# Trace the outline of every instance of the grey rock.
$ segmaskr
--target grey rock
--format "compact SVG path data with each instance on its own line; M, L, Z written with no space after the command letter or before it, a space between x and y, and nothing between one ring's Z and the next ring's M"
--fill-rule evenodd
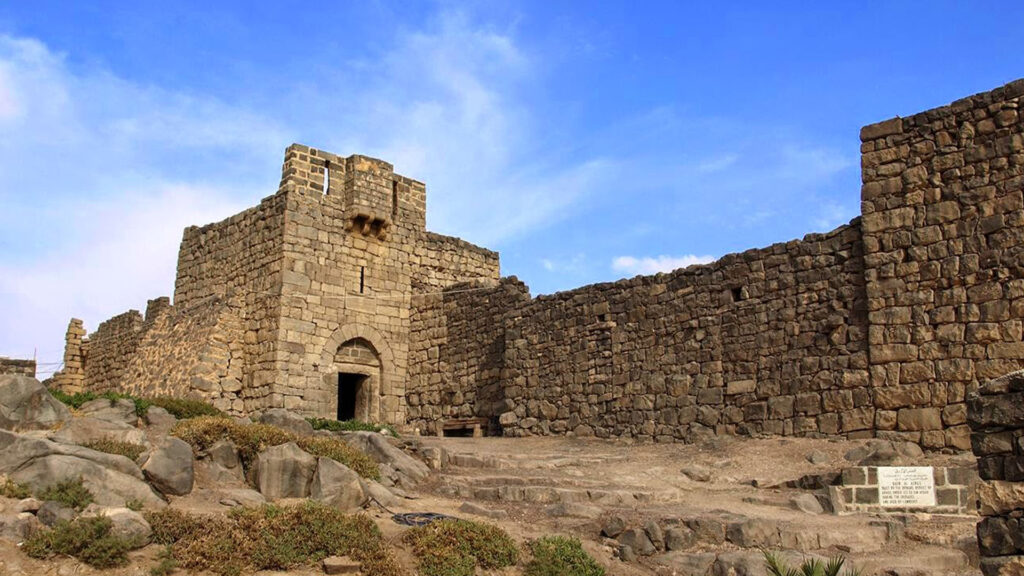
M380 464L390 466L394 471L394 478L397 484L404 488L411 488L429 476L430 471L426 464L403 451L390 443L387 436L374 432L353 432L342 435L343 440L347 443L368 455Z
M14 507L14 513L28 512L34 513L39 510L43 503L43 502L35 498L29 498L23 499L16 503Z
M322 566L325 574L331 575L340 574L358 574L363 566L357 561L353 560L346 556L331 556L323 559Z
M317 466L317 458L308 454L293 442L269 448L258 455L254 468L256 484L261 494L268 499L289 498L304 498L310 496L310 489Z
M639 556L649 556L655 554L657 550L644 529L636 528L626 530L619 535L617 539L621 545L628 546Z
M811 452L806 455L806 460L811 463L816 465L820 465L827 464L830 460L828 455L826 453L816 450Z
M657 563L672 569L672 574L679 576L708 576L717 558L716 553L689 553L671 552L654 558Z
M222 489L218 491L221 496L220 503L229 506L245 506L249 507L258 506L265 503L266 499L257 491L245 488L234 488L232 489Z
M147 440L146 432L125 423L94 418L87 416L76 416L71 419L61 428L49 434L48 437L52 440L60 443L81 445L111 439L138 444L145 444Z
M344 465L329 458L319 457L317 467L310 489L310 497L338 509L345 511L352 511L362 508L368 499L362 488L359 475Z
M7 514L0 514L0 539L8 540L16 543L20 543L26 540L36 532L42 529L42 525L37 517L31 513L27 512ZM0 569L4 566L0 561Z
M763 555L759 552L737 551L730 551L719 554L712 568L712 574L715 576L761 576L764 572L764 560Z
M459 508L460 511L466 513L498 520L504 520L508 519L509 515L507 511L499 509L489 509L471 502L463 502Z
M691 548L696 541L696 535L692 530L685 526L674 526L667 529L664 536L666 550L673 551L685 550Z
M171 414L165 409L158 406L150 406L146 412L145 417L145 421L151 430L159 434L167 434L174 426L177 422L177 418Z
M100 398L85 403L78 409L78 415L114 423L135 427L139 423L134 402L127 399L111 400L104 398Z
M573 502L560 502L545 508L545 513L550 516L555 517L567 517L592 519L597 518L602 514L603 510L599 507Z
M618 555L620 559L624 562L635 562L637 558L636 554L632 547L628 545L620 544L618 551Z
M664 551L665 547L665 538L660 526L653 520L648 520L644 525L644 530L649 539L656 549Z
M727 541L744 548L763 548L778 547L781 542L778 525L775 521L761 519L748 519L728 524L726 532Z
M211 461L227 469L234 469L240 467L241 463L237 447L230 440L219 440L207 449L206 453Z
M83 511L81 516L85 518L92 517L104 517L110 519L112 523L112 535L126 539L134 543L134 547L141 547L147 543L152 531L150 526L143 516L139 513L124 507L105 507L92 504Z
M264 424L275 426L303 436L311 435L313 431L312 425L302 417L298 415L281 408L274 408L266 411L260 416L259 421Z
M362 478L360 480L365 494L373 501L384 507L391 507L399 504L402 499L380 483L370 479Z
M164 505L163 501L144 480L142 472L135 463L123 456L108 454L73 445L62 444L43 439L32 438L0 430L0 474L5 474L14 481L26 484L37 491L60 481L81 478L86 488L90 490L98 504L114 506L124 505L126 501L134 499L157 506Z
M823 514L825 510L816 496L808 493L796 495L792 500L793 507L805 513L818 515Z
M37 517L45 526L52 526L61 521L70 521L78 514L75 510L53 501L45 501L36 512Z
M18 375L0 375L0 428L13 431L46 430L54 428L71 419L70 411L64 404L53 398L42 384L34 378Z
M160 492L166 495L186 495L193 489L194 477L193 455L191 446L179 438L167 436L159 440L152 450L148 454L141 468L147 480Z
M602 535L611 538L617 538L626 528L626 521L622 516L613 515L606 520L602 528Z
M712 474L710 470L702 466L692 464L684 467L681 471L685 476L694 481L699 482L707 482L711 480Z
M686 525L693 531L697 541L708 544L720 544L724 542L726 538L726 528L725 523L715 518L699 517L686 520Z

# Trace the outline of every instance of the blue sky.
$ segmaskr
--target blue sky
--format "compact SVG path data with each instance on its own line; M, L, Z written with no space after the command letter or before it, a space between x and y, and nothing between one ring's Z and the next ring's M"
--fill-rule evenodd
M254 2L36 2L0 3L0 355L39 355L41 362L60 361L67 318L82 317L90 330L107 317L172 292L176 253L183 226L222 219L275 192L284 148L297 141L342 154L363 153L391 161L398 172L428 183L428 227L501 251L503 272L526 280L535 294L663 270L836 227L859 214L859 126L925 110L1024 76L1024 5L1019 2L842 2L838 3L530 2L431 3L345 2L294 5Z

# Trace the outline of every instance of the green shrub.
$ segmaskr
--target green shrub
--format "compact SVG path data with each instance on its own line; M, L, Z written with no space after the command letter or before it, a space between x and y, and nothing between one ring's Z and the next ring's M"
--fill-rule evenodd
M817 558L804 559L798 567L792 567L774 553L767 550L762 550L765 561L765 566L770 576L841 576L860 576L862 571L857 568L849 568L843 572L845 557L841 555L837 555L824 562Z
M4 477L0 483L0 496L15 499L24 499L31 496L31 491L28 486L18 483L8 478Z
M518 547L507 533L496 526L458 519L443 519L427 525L413 528L406 532L404 540L412 546L414 555L418 558L420 572L426 576L473 576L476 568L495 569L513 565L518 561Z
M35 495L40 499L46 501L54 501L73 509L80 511L93 502L94 499L92 494L83 484L82 477L60 481L53 485L47 487Z
M160 406L179 419L187 419L205 415L210 416L224 415L221 411L205 401L193 399L168 397L141 398L126 394L110 391L99 394L88 391L70 395L60 390L55 389L50 391L51 396L72 408L79 409L87 402L100 398L104 398L114 402L121 399L131 400L135 405L135 411L137 416L144 418L151 406Z
M120 455L124 456L134 461L146 450L145 446L133 443L107 439L86 443L83 446L90 449L106 453Z
M586 553L578 539L559 536L546 536L533 541L529 545L533 558L526 566L524 576L604 576L605 569Z
M201 416L177 423L170 433L190 444L197 451L206 450L216 442L223 439L231 440L237 447L244 468L248 470L258 454L267 448L294 441L304 450L315 456L329 457L347 466L361 476L376 480L380 478L379 468L375 461L337 438L301 436L274 426L263 424L247 424L237 423L229 418L209 416Z
M133 511L138 512L143 510L145 505L143 501L139 499L130 499L125 502L125 507Z
M207 402L200 400L185 398L161 397L150 398L145 400L149 405L161 407L180 420L189 419L201 416L223 416L224 413Z
M334 432L351 431L363 431L378 432L383 430L392 436L397 437L398 435L394 427L388 424L378 424L360 421L361 420L346 420L342 421L319 418L306 418L315 430L326 430Z
M160 553L157 558L158 560L157 564L152 567L149 572L151 576L168 576L174 572L178 565L173 555L173 551L171 547L167 546Z
M98 568L106 568L122 566L128 563L127 552L145 543L114 536L111 532L113 524L110 519L102 517L91 517L59 522L51 529L38 532L25 541L22 549L31 557L39 559L47 559L57 555L65 555L72 556L91 566Z
M331 555L347 555L362 564L362 572L368 576L399 576L402 571L373 521L364 515L346 515L335 509L313 502L308 502L298 506L282 507L267 505L255 508L236 508L212 527L207 518L163 510L146 514L154 530L153 541L171 545L174 560L184 569L197 571L208 570L219 575L234 575L262 570L287 570L316 563Z

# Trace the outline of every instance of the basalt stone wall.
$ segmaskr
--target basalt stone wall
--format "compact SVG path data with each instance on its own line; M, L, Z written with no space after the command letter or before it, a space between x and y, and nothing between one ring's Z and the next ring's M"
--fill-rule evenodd
M21 375L35 377L36 371L36 360L14 359L0 356L0 375L10 374L13 375Z
M967 416L971 431L971 441L981 479L978 489L978 510L982 518L977 527L977 539L982 558L981 567L986 576L1020 574L1024 567L1024 528L1020 524L1024 514L1024 372L1015 372L986 383L976 392L969 395L967 406Z
M481 281L453 285L443 292L413 296L413 319L410 337L410 379L407 394L408 424L425 432L436 433L438 424L444 420L457 418L486 417L492 421L492 433L497 433L497 416L513 407L505 401L506 314L529 302L529 294L525 285L513 277L503 279L499 282Z
M505 435L564 433L673 441L708 433L868 436L872 433L874 411L868 386L867 331L858 221L830 233L727 256L714 263L541 297L506 313L505 400L508 409L499 416Z
M136 310L130 310L101 323L97 329L83 344L84 355L86 359L85 388L95 392L119 391L126 366L136 350L141 337L144 321L143 316Z
M922 113L865 127L862 131L862 223L869 324L869 342L872 390L878 411L874 427L883 434L937 448L945 445L966 448L964 396L981 381L1024 367L1022 332L1024 303L1024 122L1018 108L1024 89L1024 81L1017 82Z

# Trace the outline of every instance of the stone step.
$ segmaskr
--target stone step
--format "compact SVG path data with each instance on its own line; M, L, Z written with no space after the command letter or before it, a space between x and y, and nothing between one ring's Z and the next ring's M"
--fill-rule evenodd
M483 486L455 483L450 483L440 486L438 491L444 495L470 500L482 500L506 502L525 502L541 504L568 503L590 503L614 507L631 507L639 504L655 502L655 496L649 492L592 488L565 488L542 485L521 485Z

